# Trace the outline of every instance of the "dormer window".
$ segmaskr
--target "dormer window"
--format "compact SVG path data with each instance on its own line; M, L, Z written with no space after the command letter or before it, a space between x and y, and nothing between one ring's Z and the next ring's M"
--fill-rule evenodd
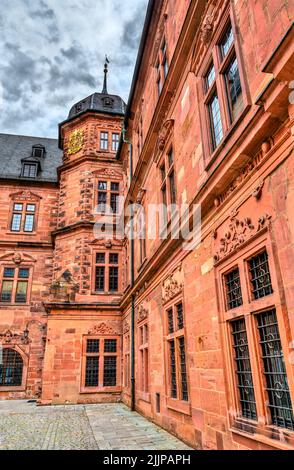
M32 152L32 156L35 158L42 158L44 157L45 149L44 147L40 146L35 146L34 148L33 146Z
M37 174L37 164L35 163L23 163L22 170L22 176L28 178L36 178Z
M113 106L114 100L109 97L104 97L103 99L102 97L103 106L105 107L112 108Z

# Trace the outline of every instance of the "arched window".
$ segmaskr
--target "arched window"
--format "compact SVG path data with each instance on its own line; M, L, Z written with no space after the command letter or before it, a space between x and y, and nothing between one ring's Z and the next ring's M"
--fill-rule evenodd
M12 349L4 348L2 352L2 361L0 361L0 387L16 387L22 385L23 360L21 356L17 351Z

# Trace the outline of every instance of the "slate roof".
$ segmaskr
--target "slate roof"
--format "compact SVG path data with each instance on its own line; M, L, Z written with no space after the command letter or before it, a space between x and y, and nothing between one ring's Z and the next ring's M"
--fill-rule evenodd
M68 119L74 118L87 111L92 111L110 114L120 115L124 116L126 108L126 105L123 100L119 96L102 93L95 93L91 95L75 104L71 109L69 114Z
M33 137L5 134L0 134L0 179L15 179L45 182L57 182L57 167L61 165L62 161L62 152L58 147L58 140L54 139ZM45 156L39 159L40 161L40 170L38 176L35 178L25 178L21 176L22 164L22 160L26 160L30 161L37 160L32 158L32 147L40 145L45 147Z

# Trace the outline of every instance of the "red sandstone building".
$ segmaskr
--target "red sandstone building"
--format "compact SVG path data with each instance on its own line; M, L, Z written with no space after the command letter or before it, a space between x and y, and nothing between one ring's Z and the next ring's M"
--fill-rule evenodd
M59 141L0 134L1 208L0 274L1 278L0 335L3 356L0 371L0 399L37 398L40 404L91 403L122 401L194 447L206 449L293 449L294 439L294 342L294 250L294 163L294 101L291 82L294 78L293 2L281 0L242 1L150 0L128 105L105 89L77 103L59 129ZM123 194L126 205L137 202L147 211L151 204L200 204L202 219L201 242L189 250L183 248L183 240L171 238L172 214L166 220L167 237L148 237L148 227L140 238L133 241L119 236L116 228L120 212L119 199ZM98 239L93 230L97 215L107 212L109 206L114 213L114 236Z

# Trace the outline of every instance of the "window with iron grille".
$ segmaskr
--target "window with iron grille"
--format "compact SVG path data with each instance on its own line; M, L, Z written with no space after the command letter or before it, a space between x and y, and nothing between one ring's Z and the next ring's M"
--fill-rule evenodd
M35 227L35 220L36 204L13 203L13 210L10 230L13 232L33 232Z
M271 415L272 423L279 427L294 431L294 422L293 411L286 371L284 358L275 309L273 309L262 313L257 316L257 320L259 335L259 339L263 364L263 373L265 377L266 390L268 397L268 405Z
M139 386L141 391L147 393L149 390L149 361L148 330L148 325L149 324L145 323L140 325L139 330L139 354L140 368L139 366L140 375Z
M264 251L258 255L253 257L249 262L249 266L251 278L252 291L254 299L257 300L273 293L270 273L269 269L268 256L267 251Z
M100 135L100 150L102 150L107 151L109 146L109 137L108 132L101 132Z
M244 318L231 322L231 330L233 338L233 343L236 377L242 416L252 420L257 420L257 416L255 396L252 375L251 365L250 361L248 343L245 321Z
M118 267L109 266L109 291L113 292L117 292L118 290Z
M177 382L176 363L175 344L175 340L171 340L170 342L169 340L170 356L170 364L171 384L171 388L170 393L172 398L177 398Z
M226 28L215 35L211 59L203 73L201 88L204 103L202 123L203 132L209 136L209 143L205 152L213 153L223 140L224 136L231 126L238 118L244 108L244 104L242 82L240 75L240 53L233 28L233 24L229 21L226 26Z
M184 325L184 315L182 302L176 303L166 311L167 320L166 318L167 341L169 358L169 375L170 397L176 399L184 401L188 401L188 387L186 363L185 338L183 333Z
M232 309L237 308L243 304L242 293L241 288L239 268L236 268L226 275L225 276L226 291L227 303L227 307L229 310Z
M5 267L3 271L1 290L1 303L26 303L28 295L28 285L30 274L29 268L17 268Z
M115 387L117 384L117 364L118 350L117 339L113 338L86 338L84 364L85 370L84 375L85 373L84 385L86 388L95 389L103 387Z
M0 387L18 387L22 385L23 365L23 361L21 356L18 352L13 349L8 348L4 348L2 352L2 360L0 363Z

